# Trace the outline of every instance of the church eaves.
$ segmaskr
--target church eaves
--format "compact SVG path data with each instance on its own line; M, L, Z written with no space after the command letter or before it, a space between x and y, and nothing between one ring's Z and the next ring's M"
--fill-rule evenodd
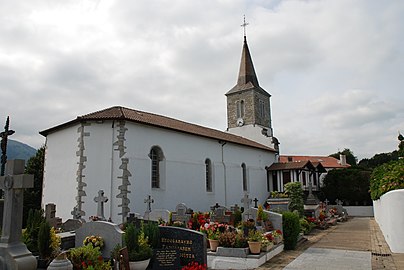
M189 123L168 117L151 113L140 111L118 106L114 106L106 109L80 116L75 119L60 125L41 131L40 134L46 137L47 135L75 124L88 121L120 120L123 120L172 130L217 140L219 141L228 142L264 150L274 152L276 152L275 149L269 147L247 139L239 136L213 129Z
M244 36L244 41L242 53L241 58L240 66L237 83L231 90L226 93L226 95L253 89L257 90L265 95L270 96L270 94L260 87L258 81L256 73L254 67L252 59L248 46L246 36Z

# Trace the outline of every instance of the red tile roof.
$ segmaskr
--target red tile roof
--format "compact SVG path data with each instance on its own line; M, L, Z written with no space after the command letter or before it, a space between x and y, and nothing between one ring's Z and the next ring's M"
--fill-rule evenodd
M268 166L267 170L274 171L283 170L287 170L302 169L306 167L309 169L314 170L314 167L310 161L297 161L299 162L280 163L273 163L269 168Z
M40 132L40 134L46 137L47 135L56 131L80 122L85 121L110 120L123 120L172 130L176 131L209 138L225 142L229 142L237 144L274 152L276 152L276 150L272 148L233 134L185 122L164 116L140 111L118 106L116 106L78 117L76 119Z
M306 161L311 161L312 163L319 162L323 165L324 168L343 168L350 167L350 165L349 164L345 165L341 165L339 160L333 157L325 156L303 156L285 155L281 155L279 161L281 163L295 162Z

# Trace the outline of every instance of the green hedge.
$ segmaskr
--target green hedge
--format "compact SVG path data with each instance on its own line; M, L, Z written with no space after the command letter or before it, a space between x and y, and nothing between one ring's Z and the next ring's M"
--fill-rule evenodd
M296 214L292 212L287 211L282 213L283 227L284 245L284 249L287 250L292 250L296 248L299 233L300 233L301 228L300 227L300 220L298 214Z
M389 191L399 189L404 189L404 159L400 159L400 160L387 163L379 166L374 169L371 176L370 183L370 191L372 200L378 200L381 196Z

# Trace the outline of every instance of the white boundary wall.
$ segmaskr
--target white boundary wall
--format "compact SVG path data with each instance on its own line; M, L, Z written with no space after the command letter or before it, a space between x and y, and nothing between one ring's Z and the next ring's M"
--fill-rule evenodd
M404 189L397 190L391 191L381 196L379 200L373 202L375 219L384 235L385 239L389 246L392 252L397 253L404 253L404 209L403 211L404 203Z
M342 207L346 209L349 216L358 217L373 217L374 215L374 211L373 206L344 206Z

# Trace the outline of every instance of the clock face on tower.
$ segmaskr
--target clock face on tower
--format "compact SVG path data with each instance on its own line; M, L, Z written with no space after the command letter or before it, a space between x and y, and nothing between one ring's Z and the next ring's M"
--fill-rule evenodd
M238 118L236 124L238 124L236 125L240 127L244 125L244 121L243 118Z

